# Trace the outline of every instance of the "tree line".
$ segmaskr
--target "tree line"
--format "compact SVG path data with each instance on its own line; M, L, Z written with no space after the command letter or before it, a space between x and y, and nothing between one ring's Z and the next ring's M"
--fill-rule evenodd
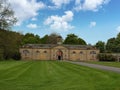
M102 61L119 61L118 58L118 56L116 56L119 52L120 54L120 33L117 33L119 34L115 37L108 39L106 43L102 41L98 41L95 46L100 50L100 54L98 56L99 60Z
M51 35L46 35L41 38L40 37L39 35L35 35L32 33L27 33L24 35L17 32L10 31L8 30L4 30L0 29L0 59L4 59L7 60L11 59L15 59L17 60L21 58L20 56L19 49L22 45L27 44L58 44L58 39L60 39L61 44L70 44L74 45L72 44L77 45L86 45L86 43L83 39L78 37L77 35L73 34L68 34L66 38L65 39L64 41L62 37L63 36L58 35L60 34L55 33L49 34Z
M57 44L59 42L58 39L60 39L60 42L63 44L67 44L78 45L86 45L86 44L85 40L84 40L76 35L74 34L68 34L66 38L65 39L64 41L62 37L62 36L56 33L51 33L50 35L46 35L41 38L40 37L40 36L32 34L33 33L28 33L24 35L22 39L22 44L31 44L29 43L34 44Z
M86 41L74 34L68 34L64 40L62 37L62 36L56 33L52 33L49 35L47 35L47 34L42 37L38 36L40 35L35 35L32 33L26 33L25 35L17 32L15 32L8 30L4 30L0 29L0 59L4 59L7 60L11 59L15 59L17 60L21 58L20 56L19 49L22 45L27 44L58 44L58 39L60 38L61 42L60 40L61 44L79 45L87 45ZM106 43L102 41L98 41L94 46L98 48L99 50L100 48L100 53L120 53L120 33L119 33L116 38L111 38L107 40L107 43Z
M100 48L100 52L103 53L120 53L120 33L118 33L117 36L112 38L108 39L106 43L102 41L98 41L95 45L99 50Z

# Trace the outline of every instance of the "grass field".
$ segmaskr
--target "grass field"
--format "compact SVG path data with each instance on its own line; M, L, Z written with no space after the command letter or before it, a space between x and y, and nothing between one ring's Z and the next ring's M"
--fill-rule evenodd
M116 73L99 70L86 67L73 64L65 62L53 61L11 61L8 62L0 62L0 90L120 90L120 74Z
M116 67L120 68L120 62L104 62L102 61L98 62L94 62L90 61L92 62L85 62L88 63L96 64L108 66Z

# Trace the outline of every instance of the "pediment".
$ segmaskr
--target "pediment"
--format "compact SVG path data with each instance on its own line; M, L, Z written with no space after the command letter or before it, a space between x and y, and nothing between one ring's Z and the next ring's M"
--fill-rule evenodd
M59 45L52 48L55 49L69 49L64 46L60 45Z

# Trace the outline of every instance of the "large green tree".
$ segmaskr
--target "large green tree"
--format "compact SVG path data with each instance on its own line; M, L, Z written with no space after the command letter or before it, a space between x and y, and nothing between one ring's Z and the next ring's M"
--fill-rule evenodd
M26 33L23 37L22 42L23 46L25 44L40 44L41 43L40 38L38 35L35 35L31 33Z
M62 38L59 34L55 33L51 33L48 37L48 39L47 43L50 44L57 44L58 43L58 39L60 36L62 40Z
M15 32L3 30L0 30L0 48L1 58L6 59L14 58L17 59L19 58L16 56L15 57L16 53L18 56L19 52L19 48L21 44L22 36L21 34Z
M112 38L108 39L106 46L107 53L108 52L116 52L116 45L117 47L116 42L116 38Z
M108 39L106 46L107 51L109 52L120 53L120 34L119 32L116 38L112 38Z
M82 45L86 45L85 39L84 41L82 38L78 38L78 44Z
M120 53L120 33L118 33L117 38L116 36L115 43L114 42L115 45L115 52Z
M68 34L64 41L64 44L68 44L77 45L86 45L86 42L82 39L77 36L78 35L72 34Z
M119 32L116 38L116 44L119 45L120 43L120 34Z
M41 43L44 44L48 44L48 40L49 36L47 35L45 35L45 36L41 38Z
M41 43L44 44L56 44L61 40L62 43L62 38L59 34L55 33L51 33L50 35L45 35L45 36L41 38Z
M17 21L16 17L14 16L14 12L11 8L9 2L8 4L7 0L0 0L0 29L8 30L11 26L15 24Z
M105 52L105 42L102 41L98 41L95 46L99 49L101 53Z

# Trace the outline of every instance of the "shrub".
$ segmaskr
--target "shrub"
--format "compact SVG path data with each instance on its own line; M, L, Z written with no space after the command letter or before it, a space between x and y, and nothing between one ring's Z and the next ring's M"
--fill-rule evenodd
M98 55L99 61L116 61L117 59L118 58L114 55L105 53L102 53Z
M21 54L18 52L17 52L13 54L12 59L16 60L20 60L21 58Z

